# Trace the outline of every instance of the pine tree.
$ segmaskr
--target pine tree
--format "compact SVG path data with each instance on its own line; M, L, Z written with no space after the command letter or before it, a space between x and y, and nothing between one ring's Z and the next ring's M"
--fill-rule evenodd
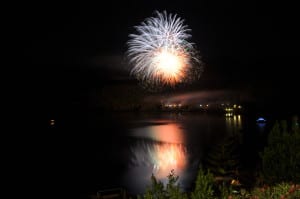
M289 129L286 121L276 122L269 134L268 139L268 145L264 149L264 151L260 154L262 159L262 175L265 182L270 183L279 183L283 181L290 182L290 181L298 183L300 182L300 134L298 125L297 120L292 122L291 128Z
M224 177L237 177L237 171L239 168L239 154L238 149L240 142L240 137L235 135L229 135L223 139L223 141L213 146L212 146L204 160L204 163L205 167L209 169L215 176Z

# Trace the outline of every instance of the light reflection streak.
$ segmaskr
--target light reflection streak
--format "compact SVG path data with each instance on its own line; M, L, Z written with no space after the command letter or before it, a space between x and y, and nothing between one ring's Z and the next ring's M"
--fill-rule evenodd
M226 126L229 131L229 132L234 133L239 132L242 128L242 119L241 115L235 115L235 114L231 117L226 117Z
M174 123L167 123L169 124L158 125L154 125L142 128L137 128L132 131L132 136L143 139L138 139L136 143L132 146L130 150L132 154L131 162L133 167L137 167L144 166L151 167L152 173L159 179L163 179L167 177L171 170L174 170L177 175L183 174L187 164L187 151L184 142L183 134L182 130L178 124Z

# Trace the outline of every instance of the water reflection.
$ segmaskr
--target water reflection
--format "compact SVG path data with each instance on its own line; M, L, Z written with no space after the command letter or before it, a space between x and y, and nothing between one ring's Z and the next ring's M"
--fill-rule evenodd
M226 128L229 132L234 133L235 133L239 132L242 128L242 116L240 115L235 115L235 114L231 116L226 116Z
M145 127L133 129L131 135L135 137L139 137L146 138L157 141L161 142L172 143L184 143L184 136L182 128L176 123L169 123L169 121L157 121L151 124L153 124L153 125Z
M127 167L124 173L124 186L130 191L136 194L143 193L148 185L151 183L151 175L153 174L160 180L166 184L167 178L171 170L175 170L175 174L179 176L179 182L182 189L187 190L191 188L195 180L200 162L204 155L203 153L207 147L213 145L218 142L218 139L223 137L227 133L235 134L240 132L243 127L243 119L242 115L233 115L225 117L217 115L194 115L189 114L174 118L169 115L161 116L159 120L155 118L135 120L128 134L129 140L126 150L130 152L126 155Z
M131 166L136 167L145 166L151 168L151 174L153 173L157 178L162 179L166 177L173 168L178 175L184 171L187 161L186 156L187 158L187 152L185 146L181 144L166 143L154 141L144 140L139 140L135 145L131 147L132 158L131 159Z
M153 173L159 178L163 178L168 175L169 172L173 169L179 174L184 171L186 164L186 150L184 146L183 145L175 144L165 144L156 146L154 151L155 155L154 164L154 171Z
M257 123L257 125L259 133L263 133L265 130L266 123Z
M178 123L166 123L158 125L153 125L141 128L132 129L131 135L136 139L130 148L131 158L127 176L127 180L132 179L133 176L139 176L139 179L135 178L135 182L131 181L130 183L133 187L135 192L143 192L147 184L150 184L150 177L153 173L160 181L166 182L167 177L171 170L175 171L176 175L183 177L187 166L188 159L188 155L186 147L184 143L184 135L183 130ZM144 176L141 179L140 176Z

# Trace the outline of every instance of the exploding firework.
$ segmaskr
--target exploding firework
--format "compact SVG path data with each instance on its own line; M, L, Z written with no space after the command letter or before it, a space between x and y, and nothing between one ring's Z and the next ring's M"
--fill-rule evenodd
M163 13L156 11L154 17L148 18L139 25L135 27L137 34L130 34L129 37L127 54L132 65L131 72L135 77L146 85L154 87L169 86L174 86L181 83L187 83L199 78L202 72L203 68L199 55L193 44L188 41L191 37L189 33L191 30L184 24L184 20L172 14L167 14L166 10Z

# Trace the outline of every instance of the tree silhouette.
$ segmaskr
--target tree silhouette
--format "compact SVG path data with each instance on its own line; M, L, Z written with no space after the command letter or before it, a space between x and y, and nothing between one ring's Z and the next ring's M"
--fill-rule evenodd
M238 172L237 172L240 166L239 156L240 156L239 152L240 140L240 133L235 133L227 136L219 143L215 145L210 147L206 156L204 159L204 163L205 167L211 171L214 175L214 176L221 177L221 179L230 179L235 178L235 180L238 176Z
M290 129L288 128L287 121L276 122L273 127L269 134L268 139L268 145L264 149L264 151L260 154L262 159L262 175L265 182L270 183L278 183L283 181L290 182L288 181L296 182L300 182L300 138L299 125L297 120L293 120Z

